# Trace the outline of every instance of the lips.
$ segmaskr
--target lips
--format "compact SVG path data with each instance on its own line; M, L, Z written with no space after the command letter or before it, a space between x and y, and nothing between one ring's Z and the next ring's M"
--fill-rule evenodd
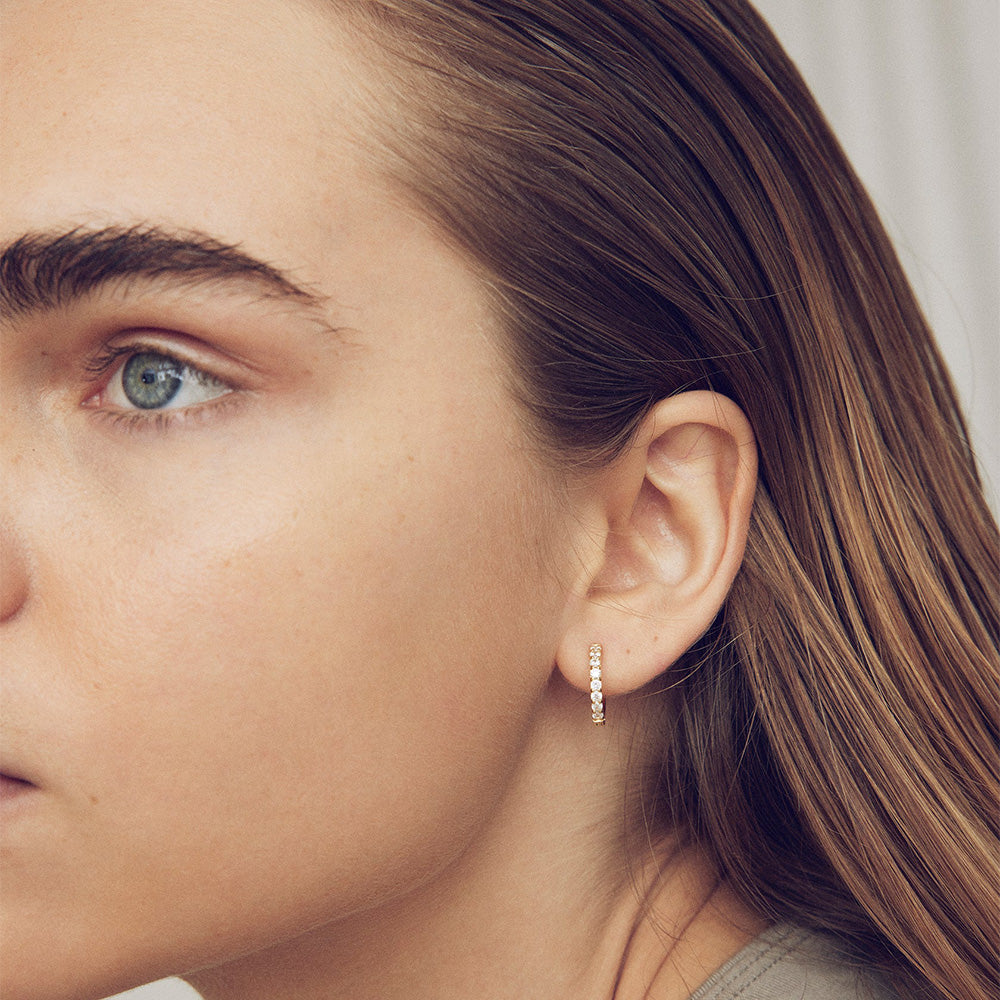
M0 775L0 801L7 801L15 799L37 787L30 781L16 774L4 770Z
M16 793L21 790L25 790L36 787L30 782L25 779L6 773L0 773L0 792L5 796L12 793Z

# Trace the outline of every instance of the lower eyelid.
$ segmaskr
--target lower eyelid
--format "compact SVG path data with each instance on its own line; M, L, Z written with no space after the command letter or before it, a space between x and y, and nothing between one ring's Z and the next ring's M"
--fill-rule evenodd
M205 402L172 409L115 409L107 407L93 407L92 417L117 431L124 431L130 433L163 433L167 431L198 427L224 417L243 407L247 402L248 393L232 390Z

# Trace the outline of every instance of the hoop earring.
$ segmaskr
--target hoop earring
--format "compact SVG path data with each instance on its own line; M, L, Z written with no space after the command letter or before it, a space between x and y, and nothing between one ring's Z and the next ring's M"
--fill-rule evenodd
M602 645L594 643L590 647L589 652L592 719L595 725L601 726L605 725L605 718L602 685Z

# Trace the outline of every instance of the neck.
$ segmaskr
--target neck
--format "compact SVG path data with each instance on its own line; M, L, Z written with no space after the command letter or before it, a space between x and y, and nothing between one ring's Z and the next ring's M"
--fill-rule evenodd
M583 724L578 699L555 688L549 692L505 795L485 828L449 868L406 896L324 925L268 949L187 977L207 1000L466 1000L472 996L498 1000L639 1000L654 985L665 1000L680 1000L763 928L719 887L700 854L667 837L646 865L629 866L624 859L623 803L630 725L624 718L602 730Z

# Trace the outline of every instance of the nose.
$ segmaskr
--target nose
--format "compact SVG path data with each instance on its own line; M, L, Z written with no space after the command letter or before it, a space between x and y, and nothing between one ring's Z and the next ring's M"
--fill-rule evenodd
M24 456L17 453L12 446L14 411L5 377L2 396L3 411L0 423L0 439L2 443L0 462L0 622L6 622L17 615L27 599L29 591L29 566L23 538L15 527L14 512L14 498L19 491L14 482L16 470L22 466Z
M8 524L0 523L0 622L5 622L14 617L25 603L28 593L28 567L23 550L14 532Z
M11 374L13 367L7 354L8 332L5 324L3 331L4 359L0 367L3 377L0 387L0 486L0 621L5 623L17 615L29 597L30 589L30 567L25 538L17 528L17 498L24 496L20 473L28 467L25 451L17 445L15 437L25 431L16 384Z

